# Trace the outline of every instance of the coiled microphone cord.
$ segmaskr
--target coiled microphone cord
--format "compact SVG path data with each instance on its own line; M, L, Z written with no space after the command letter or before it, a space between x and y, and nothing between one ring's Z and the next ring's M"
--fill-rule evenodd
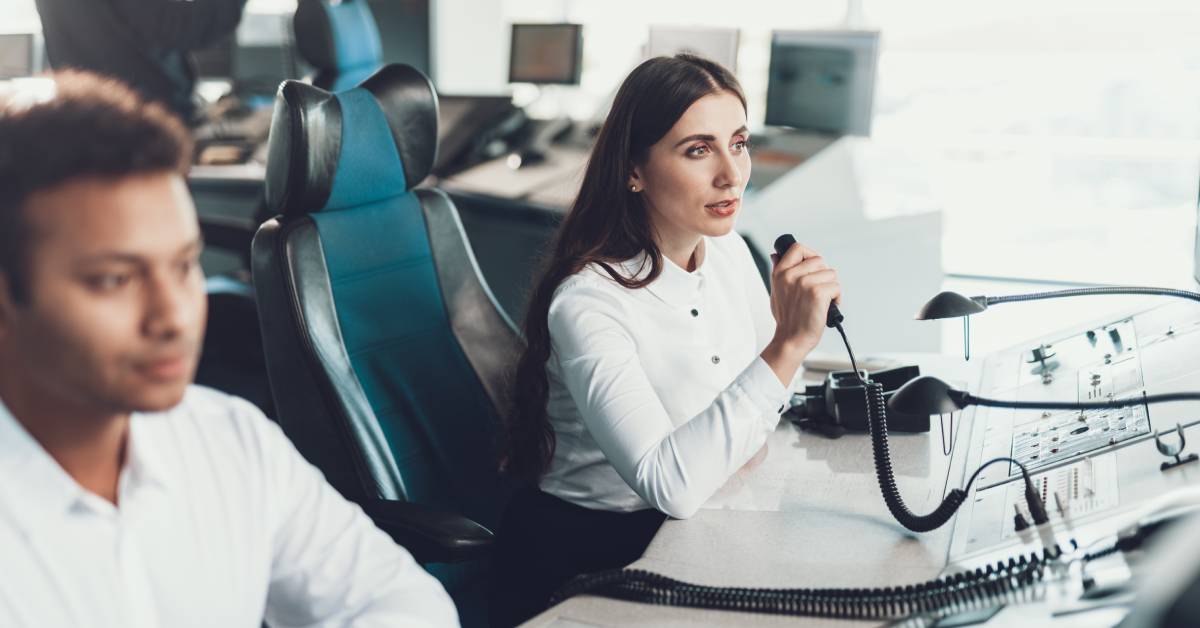
M886 403L882 384L864 378L858 369L853 353L842 325L838 323L836 327L846 347L855 375L865 391L869 431L877 478L885 504L894 518L906 528L915 532L926 532L934 530L945 524L967 498L967 490L955 488L949 492L938 507L928 514L920 515L913 513L905 504L899 492L891 462L886 421Z
M883 620L902 618L917 614L950 614L994 605L1002 601L1016 601L1016 596L1032 597L1038 594L1030 588L1044 580L1048 567L1062 555L1062 549L1055 548L1011 558L971 571L961 572L914 585L878 588L781 589L716 587L692 584L643 570L618 569L579 576L560 589L551 600L551 605L576 595L595 595L648 604L787 615L798 615L830 618Z

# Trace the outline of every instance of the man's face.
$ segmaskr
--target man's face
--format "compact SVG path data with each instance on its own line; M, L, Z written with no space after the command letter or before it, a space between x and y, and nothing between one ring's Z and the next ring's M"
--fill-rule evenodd
M5 375L60 403L105 412L157 411L176 406L194 375L203 336L207 304L202 273L197 262L202 244L194 209L182 177L168 172L109 179L80 178L30 196L22 211L28 231L29 300L17 305L0 289L0 364L22 371Z

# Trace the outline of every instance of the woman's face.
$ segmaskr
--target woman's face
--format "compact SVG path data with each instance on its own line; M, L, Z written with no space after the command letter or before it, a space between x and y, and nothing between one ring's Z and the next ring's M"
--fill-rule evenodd
M751 168L750 158L746 143L749 136L743 104L733 93L722 91L701 98L692 104L663 138L650 147L645 163L636 166L628 183L642 194L661 247L676 249L694 247L700 236L719 237L732 231Z

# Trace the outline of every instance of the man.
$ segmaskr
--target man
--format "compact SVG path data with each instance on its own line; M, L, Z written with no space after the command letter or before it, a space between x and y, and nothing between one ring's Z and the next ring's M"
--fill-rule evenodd
M54 68L86 69L117 78L128 83L146 97L164 103L187 121L196 115L193 94L195 70L186 54L206 47L232 34L238 26L246 0L93 0L82 2L75 0L36 0L50 64Z
M160 105L148 104L120 83L79 72L59 72L44 80L42 93L0 97L0 317L0 626L244 626L373 625L456 625L456 611L442 587L306 463L278 429L247 402L189 384L197 363L206 314L197 219L182 176L190 153L185 128Z

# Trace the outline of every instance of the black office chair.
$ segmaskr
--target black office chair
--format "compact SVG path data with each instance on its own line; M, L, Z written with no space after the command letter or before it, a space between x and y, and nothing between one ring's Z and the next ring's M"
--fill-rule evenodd
M355 86L383 66L382 45L379 30L366 0L346 0L336 3L325 0L299 0L293 19L293 27L296 47L303 59L316 70L312 80L313 85L328 91L340 91Z
M361 504L380 526L407 545L414 538L396 534L396 508L408 502L458 514L494 530L512 489L496 471L495 445L500 426L498 409L506 406L507 375L522 345L511 323L499 309L481 277L452 201L438 189L411 189L426 176L436 154L437 98L426 76L406 65L384 67L359 87L335 94L292 80L279 88L270 140L266 194L268 205L280 215L262 225L253 242L253 271L269 372L279 423L301 451L347 497ZM423 563L465 558L465 563L426 565L455 598L465 626L486 623L486 530L446 516L449 527L435 544L442 548L466 547L469 551L421 555Z

